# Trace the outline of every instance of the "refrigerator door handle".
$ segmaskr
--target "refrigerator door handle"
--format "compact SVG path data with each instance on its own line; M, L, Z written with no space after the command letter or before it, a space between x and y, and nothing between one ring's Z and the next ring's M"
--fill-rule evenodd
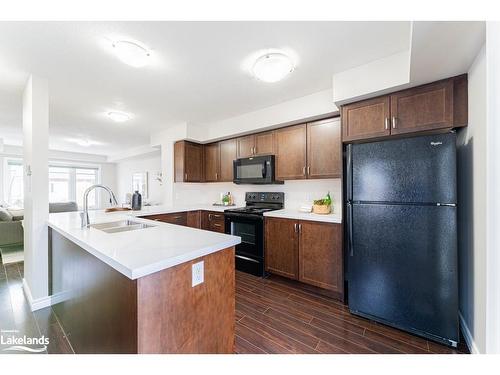
M348 202L347 207L347 220L348 240L348 248L350 257L354 256L353 241L353 237L352 230L353 232L352 219L352 204Z
M352 144L348 144L346 150L346 172L347 176L346 183L346 199L347 201L351 201L353 197L352 196L352 148Z

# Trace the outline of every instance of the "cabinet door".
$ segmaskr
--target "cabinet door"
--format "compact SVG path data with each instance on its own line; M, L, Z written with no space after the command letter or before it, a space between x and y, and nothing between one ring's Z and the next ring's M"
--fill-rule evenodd
M243 158L250 157L254 155L255 139L255 135L250 135L243 137L237 138L237 154L238 158Z
M384 96L347 105L342 107L342 138L344 142L349 141L390 135L390 96Z
M342 240L342 228L340 224L335 224L305 221L299 221L299 280L305 283L333 291L343 294L343 275Z
M204 174L206 182L215 182L219 181L219 171L220 167L219 160L219 143L213 143L211 144L204 145Z
M306 125L302 124L277 130L275 134L276 139L275 143L276 147L276 179L280 180L301 179L306 179Z
M265 231L265 269L269 272L293 279L298 279L298 222L294 220L273 218L266 218Z
M226 141L222 141L219 143L220 151L220 172L219 181L226 182L233 182L233 162L237 157L237 143L236 139L231 139Z
M194 144L189 142L185 142L184 151L184 182L202 182L202 167L203 153L203 149L202 145Z
M401 134L429 130L453 127L453 80L435 83L407 90L391 95L391 134Z
M341 138L341 128L339 119L328 119L307 124L307 159L308 165L307 170L308 178L333 178L341 176L342 166L342 162L341 151L342 147Z
M275 146L274 138L275 132L274 131L270 132L260 133L255 135L255 155L270 155L275 154L274 144Z
M200 229L201 227L201 212L199 211L191 211L187 212L187 225L188 227Z

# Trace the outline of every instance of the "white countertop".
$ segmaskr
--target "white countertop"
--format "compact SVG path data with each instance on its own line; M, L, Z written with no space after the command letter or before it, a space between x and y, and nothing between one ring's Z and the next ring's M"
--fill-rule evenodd
M54 213L49 215L48 226L58 232L130 279L136 279L221 250L241 243L240 237L143 219L133 217L154 214L199 210L223 211L226 207L216 207L209 205L200 205L196 206L172 207L153 206L145 207L139 211L131 211L106 213L102 210L88 212L91 224L109 222L132 218L136 221L150 224L154 227L123 232L113 233L107 233L94 228L81 228L80 212Z
M283 218L299 220L317 221L321 222L334 223L342 223L342 219L341 214L337 213L327 214L321 214L307 213L301 212L295 209L283 209L264 213L264 216L269 217Z

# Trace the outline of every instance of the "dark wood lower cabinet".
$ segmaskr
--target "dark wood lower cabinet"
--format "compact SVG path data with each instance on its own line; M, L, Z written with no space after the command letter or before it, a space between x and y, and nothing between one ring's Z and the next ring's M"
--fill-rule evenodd
M265 231L265 265L266 271L293 279L298 279L298 222L293 220L272 218L266 218Z
M187 226L193 228L201 229L201 211L191 211L187 212Z
M188 224L187 220L188 220L187 216L188 216L187 212L179 212L177 213L172 213L164 214L152 215L142 216L141 218L167 223L185 226L189 225Z
M343 293L342 226L339 224L332 224L326 223L301 221L299 224L300 241L299 248L299 281L312 285L339 293Z
M266 271L275 274L302 282L329 292L329 295L343 301L343 273L342 240L342 225L329 223L275 218L266 218L265 249L265 263Z
M221 233L225 233L225 225L224 214L220 212L210 211L202 211L202 215L201 220L202 229Z

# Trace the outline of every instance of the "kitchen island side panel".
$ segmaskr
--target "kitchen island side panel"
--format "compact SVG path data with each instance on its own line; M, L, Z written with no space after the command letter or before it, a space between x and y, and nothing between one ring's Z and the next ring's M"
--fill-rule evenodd
M234 353L235 309L235 257L234 246L220 251L141 278L137 282L138 314L138 353ZM192 287L192 264L204 261L204 282Z
M53 304L53 308L65 331L76 353L137 353L137 281L128 278L109 266L56 231L49 228L51 264L51 284Z

